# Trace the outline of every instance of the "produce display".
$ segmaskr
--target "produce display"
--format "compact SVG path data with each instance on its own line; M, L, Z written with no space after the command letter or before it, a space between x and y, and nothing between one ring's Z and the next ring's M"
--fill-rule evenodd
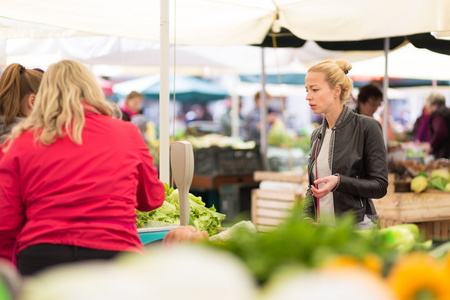
M251 221L243 221L224 231L207 239L187 244L154 245L147 248L147 255L124 254L111 261L86 262L52 268L24 281L19 300L110 299L179 299L214 300L231 299L272 300L294 299L399 300L422 299L450 299L450 258L448 254L450 244L444 244L431 250L431 241L425 241L414 224L394 226L382 230L358 231L353 229L353 219L349 215L338 219L336 229L320 225L313 225L301 221L296 210L293 215L270 233L257 233ZM187 226L180 228L190 233L197 232Z
M450 173L448 169L436 169L431 172L430 176L424 172L421 172L411 180L411 191L418 193L422 192L429 188L430 189L435 189L450 192Z
M188 135L184 137L185 140L191 143L194 149L209 148L214 146L226 148L227 147L231 147L234 149L252 149L256 146L254 141L243 142L240 138L235 138L227 136L216 134L207 134L202 136L198 136Z
M140 228L146 226L150 220L164 222L174 224L180 224L179 194L177 189L171 188L165 183L165 200L162 206L155 210L148 212L137 211L137 227ZM216 233L221 225L221 222L225 219L225 215L217 212L214 206L207 208L201 197L197 197L192 194L189 194L189 198L190 218L199 231L207 231L210 236Z
M432 189L444 191L450 191L450 161L446 159L439 159L427 164L420 163L413 160L408 160L395 163L390 161L389 166L389 171L395 174L395 179L394 184L397 190L400 187L408 187L407 189L401 188L400 192L413 191L411 192L420 193L425 191L428 189Z
M358 231L352 229L354 222L352 217L348 216L339 221L336 229L320 225L314 225L304 222L299 218L291 218L282 223L273 231L263 234L255 234L252 230L245 227L235 230L233 235L226 242L212 243L217 247L230 252L242 259L258 280L263 283L267 281L278 272L293 266L304 269L317 268L339 256L351 257L355 263L363 265L376 263L380 266L378 271L382 272L381 265L388 266L402 255L411 251L431 248L431 241L423 241L418 229L414 224L397 225L380 230L366 231ZM214 241L214 236L210 239Z

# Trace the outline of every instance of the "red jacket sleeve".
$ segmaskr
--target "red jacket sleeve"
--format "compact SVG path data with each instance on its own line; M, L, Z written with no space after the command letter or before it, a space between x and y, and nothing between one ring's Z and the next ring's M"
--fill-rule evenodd
M163 203L165 198L165 191L163 183L158 179L158 172L157 168L153 165L153 157L149 154L149 150L142 138L142 142L139 146L139 155L141 159L141 164L139 168L139 178L137 193L137 209L140 211L150 211L160 207Z
M13 158L6 154L5 154L0 163L0 211L1 215L0 230L0 257L8 260L13 261L14 250L16 239L22 228L25 221L24 206L21 198L19 178L19 167L17 161Z

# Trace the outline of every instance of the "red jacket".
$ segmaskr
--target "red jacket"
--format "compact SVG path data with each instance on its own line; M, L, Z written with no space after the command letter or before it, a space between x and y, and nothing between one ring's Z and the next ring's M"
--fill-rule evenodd
M15 255L28 246L41 243L72 245L97 249L119 251L141 251L143 246L137 233L135 209L146 211L154 210L162 205L165 195L163 183L158 180L158 174L148 149L136 126L132 123L93 113L86 113L86 120L82 135L82 145L77 145L66 136L56 140L53 144L46 146L34 141L33 132L27 131L16 139L9 150L3 156L0 163L0 257L14 261Z

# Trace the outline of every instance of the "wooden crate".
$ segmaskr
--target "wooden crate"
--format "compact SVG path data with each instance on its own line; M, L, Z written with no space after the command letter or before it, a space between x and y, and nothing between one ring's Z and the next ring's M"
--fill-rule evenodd
M380 199L373 199L377 211L380 217L387 219L405 223L435 221L450 220L450 192L445 192L431 189L421 193L396 193L389 190L386 196Z
M266 180L275 181L285 182L302 183L306 181L306 183L308 178L307 173L300 174L289 172L283 172L263 171L255 171L253 174L255 182L256 181L262 181Z
M251 209L251 218L258 231L266 232L272 230L289 215L292 208L296 201L302 199L302 195L293 192L279 191L269 191L257 189L252 190Z
M430 239L437 241L446 241L450 240L450 220L442 220L438 221L418 222L414 222L414 224L418 225L420 231L424 233L426 241ZM380 218L379 223L381 228L384 228L396 225L408 223L413 223L411 222L402 222L398 220L382 218Z

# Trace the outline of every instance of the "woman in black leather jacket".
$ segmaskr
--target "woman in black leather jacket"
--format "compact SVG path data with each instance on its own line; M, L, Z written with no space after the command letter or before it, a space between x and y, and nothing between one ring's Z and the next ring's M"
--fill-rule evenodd
M360 229L369 229L374 227L378 218L371 198L382 198L386 193L388 184L387 155L380 123L372 118L356 114L349 109L345 104L349 98L352 87L352 80L346 75L352 67L347 61L327 61L315 65L308 70L305 80L307 95L306 99L315 114L324 114L324 122L312 134L308 170L310 186L307 191L304 210L308 220L313 219L331 226L335 226L335 216L350 212L354 213L356 220L356 227Z

